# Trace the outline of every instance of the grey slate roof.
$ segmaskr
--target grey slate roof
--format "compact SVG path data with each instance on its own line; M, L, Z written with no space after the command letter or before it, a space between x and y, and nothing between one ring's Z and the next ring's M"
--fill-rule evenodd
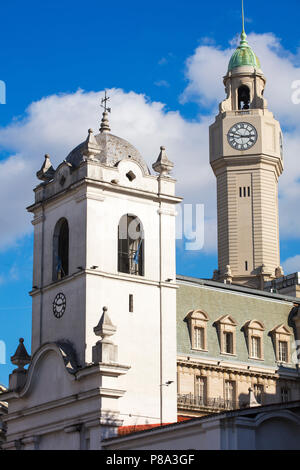
M236 342L237 352L236 356L230 358L231 362L243 363L260 365L260 367L278 367L270 333L274 327L284 323L293 335L293 326L291 320L296 304L300 304L300 300L284 296L237 286L227 285L212 281L177 276L177 282L179 286L177 293L177 353L196 358L216 359L221 361L229 358L221 354L215 321L224 315L230 315L237 322L237 329ZM205 311L209 318L207 329L208 352L195 351L191 349L191 341L189 329L186 317L189 312L200 308ZM245 323L251 320L261 321L265 325L264 337L264 361L257 361L249 359L244 329ZM295 369L295 364L290 364L288 368Z

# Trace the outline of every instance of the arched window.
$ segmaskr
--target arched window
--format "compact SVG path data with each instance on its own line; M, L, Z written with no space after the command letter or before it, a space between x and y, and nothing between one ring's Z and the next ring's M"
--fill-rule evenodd
M67 220L63 218L58 221L55 228L54 232L53 243L53 280L58 280L63 278L68 275L69 271L69 228Z
M144 236L142 223L136 216L127 214L121 217L118 229L118 271L123 273L144 276Z
M250 109L250 90L247 85L243 85L239 87L238 92L238 109L241 110L246 110Z

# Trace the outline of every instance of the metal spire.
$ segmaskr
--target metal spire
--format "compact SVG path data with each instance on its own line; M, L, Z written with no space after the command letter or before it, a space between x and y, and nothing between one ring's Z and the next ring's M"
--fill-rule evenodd
M242 27L241 40L241 44L247 44L247 36L245 32L245 24L244 7L244 0L242 0Z
M244 4L243 0L242 1L242 32L245 33L245 25L244 10Z
M108 113L111 113L111 108L108 107L107 104L110 99L111 98L107 96L107 92L105 89L105 96L101 101L101 106L104 110L102 119L100 129L99 129L101 133L107 133L111 131L110 126L109 128Z

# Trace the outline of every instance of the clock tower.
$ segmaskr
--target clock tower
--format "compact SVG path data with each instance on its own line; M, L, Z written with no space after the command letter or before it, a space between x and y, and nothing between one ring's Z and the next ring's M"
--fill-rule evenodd
M263 290L264 282L283 274L280 265L278 207L278 180L283 171L282 133L279 123L268 108L264 95L266 81L259 60L250 46L243 26L240 44L232 56L224 82L227 98L219 105L219 112L214 123L210 127L210 162L217 179L218 231L218 269L213 277L217 280L235 283Z

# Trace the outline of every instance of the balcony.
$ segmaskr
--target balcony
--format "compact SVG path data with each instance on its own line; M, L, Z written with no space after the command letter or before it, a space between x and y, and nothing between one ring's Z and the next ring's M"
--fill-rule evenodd
M247 407L247 405L231 400L227 400L221 397L217 398L211 398L207 397L195 396L191 394L187 394L183 395L178 395L177 403L180 410L189 411L214 413L231 410L235 410Z

